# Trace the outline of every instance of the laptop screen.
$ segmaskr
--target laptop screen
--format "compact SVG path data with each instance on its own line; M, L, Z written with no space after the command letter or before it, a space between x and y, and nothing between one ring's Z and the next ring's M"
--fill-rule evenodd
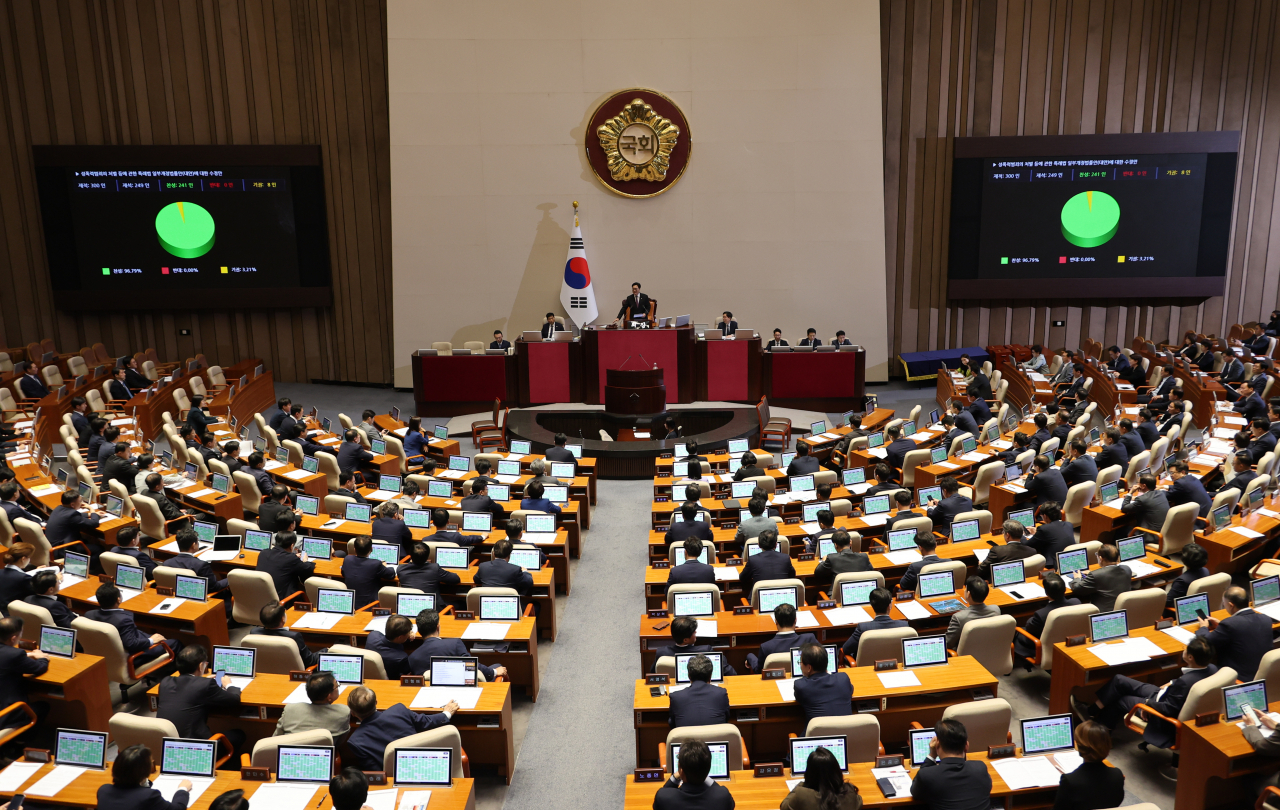
M888 531L888 544L891 551L911 550L916 548L916 541L918 534L918 530L914 528L899 529Z
M302 537L302 549L308 556L313 558L327 560L332 558L332 541L329 539L325 539L310 537Z
M67 552L64 556L64 567L65 573L84 578L88 577L89 556L82 554L71 552Z
M576 459L580 459L582 456L582 444L566 444L565 446L572 454Z
M379 439L372 439L370 442L370 448L372 453L376 455L384 455L386 452L386 441Z
M385 492L393 492L397 493L401 490L402 482L400 476L396 475L380 475L378 490Z
M352 615L354 611L354 600L355 594L354 590L342 589L333 589L317 588L316 610L320 612Z
M520 460L502 459L498 461L497 474L507 476L520 476Z
M1057 552L1057 568L1059 573L1064 575L1089 569L1087 549L1081 548L1073 550Z
M790 649L793 677L802 677L803 673L801 667L802 647L794 647ZM834 671L838 669L838 665L840 660L837 655L837 645L825 645L824 648L827 654L827 658L829 666L829 671Z
M992 584L997 587L1019 584L1025 581L1025 569L1024 560L1019 559L1004 563L999 563L992 566Z
M1006 465L1004 473L1005 480L1011 482L1020 478L1023 473L1021 465L1015 462L1011 464Z
M741 481L739 482L733 482L731 486L731 496L736 499L750 498L757 484L753 481Z
M255 530L246 530L244 546L245 550L263 551L270 548L272 536L270 532Z
M1135 536L1122 539L1118 541L1119 561L1124 562L1145 557L1146 552L1142 536Z
M1033 528L1035 521L1034 509L1026 509L1022 510L1012 511L1008 513L1008 518L1018 522L1027 528Z
M911 419L900 424L902 436L907 437L914 435L917 431L916 423Z
M955 594L954 577L950 571L943 571L934 573L924 574L919 577L918 590L918 596L924 598Z
M255 676L256 648L222 646L214 646L212 670L216 672L222 672L235 677L251 677Z
M276 460L282 464L289 464L289 450L285 447L281 446L276 448L275 455Z
M902 639L902 645L903 661L906 668L946 664L946 635L936 635L916 638L908 638Z
M746 542L744 546L745 557L748 559L761 551L758 541L753 539Z
M936 486L922 487L917 490L917 505L925 507L931 498L935 501L942 500L941 486Z
M294 499L295 505L304 515L313 516L318 515L320 502L318 497L299 494L295 494Z
M789 467L798 454L794 452L783 452L781 456L780 467L785 468Z
M868 448L872 448L872 449L880 447L884 444L885 437L883 432L876 432L868 435Z
M673 594L674 602L672 616L713 616L715 612L714 596L712 592L677 593Z
M443 568L451 568L464 569L468 567L469 559L469 550L466 548L437 546L435 551L436 561L439 566Z
M789 740L793 776L798 776L805 773L810 755L818 748L825 748L832 753L839 764L842 772L848 772L848 765L846 752L847 746L847 737L843 735L824 737L796 737Z
M332 776L334 753L334 746L279 746L277 750L277 770L276 781L281 782L298 782L327 784Z
M491 483L487 487L487 491L490 498L495 501L503 502L510 499L510 488L508 485Z
M447 786L451 784L453 748L399 748L395 750L394 777L397 785L426 785Z
M40 629L39 646L40 651L50 655L66 658L73 658L75 651L75 640L76 630L47 625L42 625Z
M1223 688L1223 698L1224 712L1227 720L1232 721L1238 720L1244 716L1244 708L1249 705L1259 714L1267 714L1268 702L1265 680L1256 680L1250 682L1229 686Z
M176 575L175 580L175 596L182 598L204 602L207 597L208 582L206 578L197 576Z
M1074 747L1072 728L1072 716L1067 714L1020 719L1024 757L1052 751L1070 749Z
M938 464L946 460L947 456L947 447L942 446L938 446L930 449L930 464Z
M138 590L143 590L145 587L145 577L144 570L140 567L125 565L121 564L117 566L116 575L116 583L118 587L127 589Z
M542 569L541 552L537 549L518 548L513 549L508 560L512 565L516 565L531 571L536 571Z
M825 557L830 554L836 553L835 545L833 541L830 537L819 539L819 543L817 555L819 557Z
M510 442L509 453L523 456L531 454L531 442L523 440L514 440Z
M72 729L58 729L56 734L55 751L55 760L58 765L69 765L100 769L104 768L108 734L92 731Z
M1251 581L1252 601L1254 606L1264 605L1280 598L1280 576L1270 576Z
M323 653L319 656L317 671L323 671L332 672L339 684L359 684L363 682L363 674L364 658L360 655L333 654Z
M889 512L890 506L890 500L888 495L878 495L864 498L863 505L865 515L872 515L881 514Z
M1197 594L1176 598L1175 602L1176 620L1179 625L1198 621L1200 617L1196 610L1201 611L1207 619L1211 612L1207 593L1202 592Z
M758 590L760 612L771 614L778 605L785 604L796 606L798 602L795 587L781 587L777 588L762 588Z
M217 741L213 740L172 738L165 737L162 741L160 769L161 773L189 777L213 778L216 755Z
M700 655L705 655L712 664L711 682L723 682L723 653L683 653L675 655L676 673L676 683L689 683L688 665L690 661Z
M470 458L465 456L458 455L448 456L448 469L452 471L467 471L470 466Z
M870 593L878 587L878 580L869 580L847 581L841 583L840 597L842 606L864 605L869 603Z
M681 442L673 444L673 452L676 457L684 457L688 455L687 447L687 443Z
M199 521L195 521L193 527L197 534L198 540L201 544L211 544L218 532L218 526L213 523Z
M977 518L961 521L953 521L951 525L951 536L952 542L961 542L979 539L980 533L979 521Z
M449 436L447 425L435 425L433 428L433 435L436 440L447 440Z
M728 447L727 452L731 454L740 454L749 451L749 440L745 439L733 439L728 442Z
M1090 616L1091 641L1095 643L1128 636L1127 619L1127 612L1122 610L1094 614Z
M928 759L930 745L937 733L931 728L909 730L909 746L911 767L919 767Z
M406 525L411 528L431 528L431 510L425 509L407 509L402 512L403 519Z
M473 687L477 686L477 675L478 659L474 657L448 656L432 656L430 660L431 684L436 687L441 686L454 686Z
M525 515L526 525L526 532L533 533L543 534L556 532L556 515L547 513L531 513Z
M396 614L415 619L423 610L436 609L436 594L423 594L397 593Z
M841 470L842 478L842 484L847 487L865 483L865 468L861 467L849 468Z
M464 531L489 533L492 529L492 524L493 514L489 512L463 512L462 530Z
M552 462L550 473L551 477L560 478L574 478L576 469L574 462Z
M729 779L728 742L708 742L707 746L711 755L711 767L707 777L713 779L725 780ZM672 774L677 773L679 769L678 760L681 744L671 744L670 751Z
M802 504L802 521L806 523L817 521L818 513L825 510L830 510L831 506L830 501L822 501Z
M1102 485L1099 496L1100 502L1107 503L1116 499L1119 494L1119 482L1114 481Z
M690 462L686 461L677 461L672 463L672 477L678 479L688 478Z
M790 478L790 489L794 492L804 492L813 491L815 487L814 477L811 473L806 475L794 476Z
M348 521L366 523L370 522L371 508L370 504L346 503L344 511L344 519Z
M568 487L564 486L546 486L544 490L544 497L554 503L561 504L568 502Z
M810 426L812 435L815 436L826 432L826 425L825 420L821 420L814 422L812 422Z
M398 562L400 549L398 545L373 542L370 557L378 560L388 565L394 565Z
M483 621L519 621L521 612L519 596L497 595L499 596L480 596L480 604L479 619Z
M1231 513L1233 508L1231 504L1227 504L1212 510L1211 516L1214 532L1223 529L1231 524Z
M962 440L961 452L966 453L972 452L976 450L977 444L976 439L971 436L965 436Z

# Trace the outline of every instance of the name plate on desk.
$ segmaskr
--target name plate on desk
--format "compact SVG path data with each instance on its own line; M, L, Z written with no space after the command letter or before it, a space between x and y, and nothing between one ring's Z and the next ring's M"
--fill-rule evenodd
M158 595L167 597L171 597L175 595L173 587L161 586L155 586L155 590Z
M899 591L895 596L895 601L902 602L912 601L915 597L914 591Z
M1064 641L1065 647L1071 647L1084 645L1086 642L1086 637L1082 634L1067 636Z
M372 611L372 615L376 617L387 616L391 615L391 611L389 609L379 608L373 608Z
M834 609L838 606L835 600L819 600L816 605L817 609L821 610Z
M666 772L661 768L639 768L634 770L634 781L637 783L645 783L660 782L666 780Z
M731 558L726 560L725 564L729 566L745 566L745 561L741 558Z
M383 771L363 771L370 785L385 785L388 783L386 773Z
M752 615L754 611L751 605L741 605L733 607L733 615Z
M891 755L889 756L876 756L874 768L903 767L903 755Z
M307 670L291 670L289 674L291 682L303 682L307 681L310 672Z
M1170 620L1161 620L1154 623L1154 628L1157 632L1173 626L1173 622Z
M647 617L651 619L664 619L669 617L669 611L665 609L649 609L647 612Z
M37 642L25 639L19 639L19 648L28 651L33 651L37 649Z
M244 781L257 781L266 782L270 780L270 772L269 768L263 767L242 767L240 778Z
M813 553L809 553L801 553L797 556L798 561L811 561L815 559L815 555Z
M798 524L802 521L800 517L795 517L791 518L784 518L784 523L787 525L793 525Z
M668 569L672 566L669 560L667 561L655 561L653 564L653 568L656 570L661 570Z
M764 669L761 674L762 680L781 680L786 678L787 673L785 669L777 668L773 669Z
M1218 712L1205 712L1195 716L1194 720L1197 727L1207 726L1216 724L1220 721L1220 716Z
M670 681L670 676L667 674L662 674L653 673L645 675L645 681L646 685L668 685Z
M115 579L111 576L104 573L98 575L99 581L104 584L115 584Z
M897 659L884 659L874 661L874 671L896 670L898 666L898 662Z
M737 528L738 524L736 521L726 521L721 524L721 529L732 529Z
M990 759L1003 758L1014 756L1016 751L1016 746L1010 743L1001 745L991 746L988 747L988 756Z
M23 757L25 761L30 762L47 763L51 761L52 757L50 750L46 749L26 748L23 752Z
M454 611L454 618L461 621L470 621L475 619L475 615L474 611Z
M866 553L870 555L873 554L881 554L885 552L887 548L880 546L876 545L872 545L866 549Z
M408 687L423 687L425 684L425 680L424 675L402 675L400 679L401 686Z
M299 612L311 612L313 608L312 604L308 602L293 602L293 608Z
M779 777L783 775L784 764L780 762L775 763L758 763L754 765L754 778L758 778Z

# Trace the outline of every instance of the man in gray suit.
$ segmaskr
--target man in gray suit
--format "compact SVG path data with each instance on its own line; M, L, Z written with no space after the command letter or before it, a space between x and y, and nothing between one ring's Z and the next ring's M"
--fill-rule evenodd
M1156 532L1161 531L1168 511L1170 507L1165 492L1157 489L1158 480L1152 473L1141 475L1133 492L1125 496L1121 509L1126 516L1136 519L1136 528L1146 529Z
M1097 556L1099 567L1072 581L1072 595L1084 602L1090 602L1098 607L1100 613L1113 610L1118 596L1132 589L1132 572L1128 566L1117 563L1119 554L1117 546L1110 544L1103 544L1099 550Z
M989 593L989 584L979 576L972 576L966 582L966 593L969 606L952 615L946 634L947 647L953 650L957 648L964 627L968 622L978 619L997 617L1001 614L999 607L986 605L985 600Z
M741 543L748 539L759 536L761 532L767 529L776 529L776 523L766 514L767 502L764 498L752 498L748 501L748 507L751 517L741 522L735 537L736 542Z

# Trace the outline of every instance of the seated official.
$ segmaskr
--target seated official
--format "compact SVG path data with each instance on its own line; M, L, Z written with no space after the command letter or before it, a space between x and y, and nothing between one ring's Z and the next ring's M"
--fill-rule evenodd
M274 533L291 530L300 518L301 512L292 508L289 488L282 485L277 484L259 506L258 525L261 530Z
M701 539L691 537L683 540L683 546L685 553L685 561L670 568L667 581L667 587L676 584L715 584L714 566L699 559L708 550ZM712 556L708 554L704 559Z
M674 416L667 415L663 421L663 430L661 431L665 440L672 440L680 437L680 431Z
M212 432L205 432L200 437L201 447L198 449L203 460L207 463L211 460L221 460L223 455Z
M922 557L920 561L912 562L900 579L897 587L901 591L914 591L918 580L920 571L924 566L943 561L936 554L937 539L933 533L922 528L918 530L915 543Z
M1033 422L1036 428L1036 432L1030 436L1030 447L1037 454L1039 454L1041 445L1052 437L1052 435L1048 427L1048 418L1045 412L1039 412L1034 415Z
M375 630L370 630L365 645L365 649L378 653L382 660L388 679L397 680L404 674L413 674L405 646L413 635L413 623L408 617L396 614L387 618L385 633Z
M313 730L327 730L336 741L350 730L350 711L348 706L336 703L340 694L339 684L331 672L310 672L307 676L305 688L309 703L290 703L286 704L272 737Z
M310 669L319 663L319 652L311 649L301 633L287 628L286 624L287 612L286 608L278 602L272 602L262 607L259 614L262 626L251 628L250 635L262 635L289 639L295 643L305 668Z
M1180 554L1182 563L1184 567L1183 572L1168 586L1166 603L1167 607L1173 607L1176 599L1186 595L1191 584L1197 580L1211 575L1211 571L1207 568L1208 554L1204 547L1192 541L1182 548Z
M758 541L759 551L747 560L739 575L739 580L745 594L749 598L756 583L771 580L795 578L795 570L789 555L778 550L778 534L776 527L766 529L759 534Z
M759 655L748 653L745 659L752 672L759 673L770 655L789 651L807 644L818 644L819 640L811 633L796 634L797 614L796 607L784 603L774 607L773 617L778 631L772 639L761 642Z
M886 463L894 470L901 471L904 465L906 454L916 449L918 445L909 438L902 436L901 426L895 425L886 429Z
M952 810L989 810L991 803L992 781L985 763L977 760L967 760L968 742L967 730L961 722L953 719L943 719L934 725L935 735L929 746L929 755L916 773L911 786L911 798L929 808Z
M353 539L354 554L349 554L343 558L341 568L342 581L355 592L355 604L360 607L378 602L378 590L384 585L392 583L396 578L396 570L386 565L380 560L370 557L374 542L368 537L360 536Z
M498 525L505 517L505 512L502 506L488 496L487 482L478 478L472 485L471 495L461 500L461 508L464 512L468 511L475 512L490 512L493 516L494 526Z
M560 332L567 331L564 325L556 321L556 317L553 312L548 312L544 319L544 323L541 327L541 336L543 340L548 340L552 338L554 332Z
M676 771L655 794L652 810L734 810L736 803L729 789L709 778L712 762L711 753L706 743L700 740L689 740L681 745Z
M336 455L336 451L329 446L311 441L307 436L305 428L302 424L297 423L283 426L278 435L279 441L296 441L300 446L304 456L315 456L321 453L326 453L330 455Z
M1121 418L1117 424L1120 432L1120 443L1124 445L1130 460L1146 450L1142 437L1137 433L1135 424L1129 418Z
M1114 610L1115 603L1120 594L1130 591L1133 587L1132 572L1128 566L1118 563L1119 552L1117 546L1104 543L1097 553L1098 568L1089 571L1082 576L1072 579L1072 594L1084 602L1089 602L1097 606L1099 612L1108 612Z
M127 526L117 531L116 538L116 544L110 552L127 556L135 560L137 565L143 569L146 580L150 581L154 579L152 572L157 566L156 561L140 548L140 532L138 526Z
M804 777L781 802L779 810L859 810L862 806L862 800L856 785L846 781L840 763L832 752L820 745L809 754L804 771Z
M1052 810L1099 810L1121 806L1124 802L1124 775L1118 768L1110 766L1105 761L1112 748L1111 734L1100 724L1089 720L1076 726L1074 733L1075 748L1084 762L1074 770L1062 775Z
M183 810L188 807L193 784L190 779L180 779L171 801L165 799L160 791L152 787L149 778L154 767L152 753L146 745L136 744L119 751L111 766L111 782L100 785L96 793L96 807L102 810Z
M1085 396L1084 382L1085 384L1084 368L1082 364L1076 363L1071 366L1073 375L1068 386L1062 390L1050 407L1055 411L1070 406L1075 406L1078 400Z
M1215 496L1234 489L1239 491L1241 497L1251 482L1258 477L1258 473L1253 470L1250 457L1247 453L1236 453L1232 459L1231 468L1233 472L1222 488L1211 494Z
M1275 450L1277 445L1277 437L1270 432L1270 422L1264 414L1252 418L1250 422L1249 453L1254 464L1258 464L1266 454Z
M408 552L412 545L413 539L411 530L405 522L399 505L391 502L385 502L376 507L374 520L371 525L371 535L373 539L399 545L402 556Z
M522 542L521 538L524 532L524 525L522 520L517 518L511 518L507 522L504 528L507 540L512 543L513 547L519 546ZM549 561L548 557L541 547L534 544L525 544L534 546L538 553L539 557L539 569L545 567Z
M28 520L40 526L44 526L44 521L38 516L24 508L19 502L20 488L17 482L13 480L9 480L0 485L0 505L12 527L14 519L21 518Z
M505 340L502 330L494 330L493 335L493 340L488 347L491 350L501 350L505 351L510 349L512 345L509 341Z
M439 611L427 609L420 612L416 618L416 626L421 642L420 646L409 655L408 662L409 672L413 674L426 674L430 672L431 657L436 656L470 656L466 644L459 638L445 638L441 636ZM478 663L478 668L488 682L492 682L498 677L506 674L507 670L502 665L490 666Z
M368 500L359 493L358 487L355 481L355 476L353 472L339 473L339 488L333 493L341 496L352 498L357 504L369 504Z
M1213 663L1213 648L1204 638L1194 638L1182 654L1183 673L1163 686L1139 681L1122 674L1114 675L1098 692L1094 704L1089 705L1071 695L1071 707L1079 722L1093 720L1111 729L1116 727L1135 705L1143 703L1165 717L1177 718L1182 710L1192 688L1196 683L1215 674L1219 667ZM1151 715L1145 715L1147 726L1143 733L1144 746L1149 743L1165 749L1172 746L1176 738L1176 730L1172 725Z
M824 345L821 339L817 337L816 329L810 328L806 332L806 338L800 341L799 345L802 347L818 347Z
M735 536L735 542L742 543L751 538L760 536L764 531L777 528L777 524L769 517L764 514L767 507L767 501L763 498L752 497L748 502L747 506L750 517L741 521Z
M1088 445L1084 440L1076 438L1068 446L1066 452L1067 458L1061 466L1060 473L1064 484L1069 488L1077 484L1087 482L1096 482L1098 475L1099 469L1092 456L1088 455L1087 451Z
M428 454L430 437L424 434L421 425L421 416L412 416L408 421L405 435L402 441L402 446L405 452L408 463L413 466L420 464Z
M1066 585L1061 576L1054 572L1050 571L1042 573L1041 580L1048 602L1037 610L1027 621L1025 628L1026 632L1038 639L1041 638L1045 624L1050 613L1059 608L1080 604L1080 599L1073 597L1069 598L1065 597ZM1030 661L1035 657L1035 646L1031 641L1018 632L1014 638L1013 655L1027 660L1026 668L1030 670L1031 666Z
M371 444L374 441L382 439L386 432L377 427L375 422L377 414L371 409L365 409L362 413L362 422L354 428L363 432ZM301 418L299 414L299 422Z
M291 594L304 590L303 585L306 579L314 575L316 563L309 560L296 534L292 532L280 532L274 536L272 547L260 552L254 569L268 574L272 579L278 598L282 599Z
M1147 406L1152 410L1162 410L1168 405L1168 395L1175 387L1177 380L1174 374L1174 367L1172 363L1166 362L1162 367L1163 374L1159 382L1146 393L1140 393L1137 397L1138 404Z
M43 722L50 709L49 703L42 701L31 701L28 697L28 685L33 677L45 674L49 667L48 655L37 650L24 650L19 647L24 622L21 618L9 617L0 620L0 699L6 707L20 702L27 703L37 714L37 725ZM6 718L11 724L16 725L13 721L20 717L26 722L26 715L11 715Z
M838 330L833 341L832 345L838 346L849 345L854 345L846 336L846 332L843 330Z
M378 711L376 692L362 684L352 690L347 702L352 718L359 721L359 725L349 735L346 746L353 757L355 767L367 771L381 770L386 748L395 741L448 724L460 707L456 701L450 700L440 713L430 714L414 712L399 702L382 711Z
M1019 456L1031 449L1032 436L1021 432L1017 432L1012 435L1011 440L1013 446L1005 450L998 452L994 457L1006 465L1016 463Z
M989 377L978 367L971 367L971 372L966 389L966 394L971 398L975 399L988 400L993 398L993 392Z
M714 668L711 660L704 655L699 655L689 660L687 667L689 682L688 688L670 692L669 725L674 728L719 724L729 722L730 703L727 691L722 687L710 683Z
M1040 522L1032 528L1023 542L1037 553L1044 556L1047 568L1056 568L1057 553L1076 543L1073 525L1064 519L1061 504L1055 501L1049 501L1036 508L1036 517Z
M874 496L885 492L892 491L902 488L897 479L897 472L887 462L876 463L872 473L875 483L864 494L864 498Z
M1166 500L1169 506L1173 507L1192 502L1198 504L1199 508L1198 515L1203 518L1208 516L1212 500L1199 479L1190 473L1190 468L1186 461L1180 459L1169 464L1169 474L1173 482L1171 486L1166 490Z
M430 560L430 549L424 542L415 542L410 552L409 561L399 564L395 572L400 587L414 588L423 592L439 595L442 587L453 588L460 583L459 575L440 566L435 562Z
M698 519L700 507L697 501L684 502L679 509L682 520L672 522L665 536L668 543L683 541L687 539L712 540L714 536L712 527L708 522Z
M24 570L31 565L31 559L36 551L34 546L24 542L15 542L3 554L4 569L0 569L0 610L4 615L8 615L8 606L10 602L23 600L32 593L31 576Z
M805 552L817 553L822 540L832 538L837 530L834 527L835 514L829 509L822 509L816 516L816 521L819 526L819 531L805 538Z
M1041 454L1034 457L1032 473L1026 480L1024 484L1027 491L1034 499L1035 504L1039 506L1049 502L1065 503L1068 488L1059 470L1053 464L1049 456Z
M1136 520L1136 528L1158 532L1162 530L1165 518L1169 509L1169 503L1165 492L1157 488L1157 479L1151 472L1140 476L1136 487L1126 494L1120 509L1126 516Z
M62 577L61 571L43 570L31 577L32 593L21 600L27 603L48 610L56 626L71 630L72 623L77 616L72 610L57 597Z
M70 414L73 429L77 435L77 446L82 449L86 447L92 435L90 423L91 414L87 401L83 396L72 397L70 405L71 409ZM7 428L0 428L0 436L7 437L14 435L13 431Z
M562 510L560 506L544 497L545 489L541 483L533 482L526 487L525 492L526 497L521 500L520 510L535 511L554 514L560 514Z
M158 507L165 521L174 521L192 514L181 508L168 497L164 490L162 476L158 473L151 473L145 480L148 489L139 496L151 499ZM181 524L175 528L181 528L185 524Z
M1041 344L1036 344L1031 347L1032 357L1027 361L1019 364L1020 368L1031 372L1044 373L1048 366Z
M717 325L722 335L734 335L738 329L738 325L737 321L733 319L732 313L728 311L723 311L720 322Z
M98 466L98 470L102 470L110 456L115 453L115 446L118 442L121 431L117 426L111 425L104 429L102 436L104 440L98 447L96 459L90 459L90 461L96 461ZM183 430L189 436L191 432L189 428L184 426Z
M941 478L939 482L943 498L941 503L930 497L928 503L927 516L932 520L935 530L944 533L949 533L952 520L959 514L973 510L973 503L970 498L959 494L959 483L955 477L948 475Z
M87 463L92 464L97 462L102 446L106 441L106 429L110 426L108 420L95 416L89 419L90 429L90 434L86 452L82 456ZM116 436L120 435L117 430Z
M102 490L110 491L110 481L118 481L128 492L138 472L137 466L130 461L130 448L128 442L117 442L112 447L114 452L107 457L104 464L99 468L102 478Z
M847 531L841 529L833 531L831 539L836 551L827 555L816 565L814 573L815 582L822 584L832 583L837 575L852 572L865 572L873 570L868 554L852 550L851 539Z
M547 474L549 466L549 462L542 458L538 458L533 460L530 464L530 474L532 478L526 485L536 482L541 483L545 486L552 486L565 485L567 482ZM564 448L558 448L564 450L572 457L572 453Z
M129 655L145 651L163 642L176 653L183 648L183 643L175 639L168 639L159 633L148 636L137 627L131 612L119 608L122 594L114 584L104 583L98 587L95 593L98 607L85 613L85 618L109 624L116 628L125 651ZM154 651L157 656L163 653L162 649L156 648Z
M818 644L806 644L801 647L801 670L803 678L796 680L794 687L796 702L803 712L806 723L816 717L833 716L846 716L852 714L851 706L853 687L846 672L828 671L829 666L835 668L838 662L829 662L826 649Z
M515 589L522 598L522 608L532 595L533 581L532 575L522 567L510 563L509 559L513 546L512 540L503 538L493 545L492 560L481 563L476 569L474 576L475 585L485 587L503 587Z
M346 430L343 434L344 441L339 448L337 456L338 464L341 472L350 472L355 473L361 465L373 462L375 456L368 450L364 449L356 430L353 428Z
M279 399L277 404L278 410L272 414L267 421L269 427L278 432L285 419L289 418L289 415L292 403L288 397Z
M492 484L499 483L496 478L491 477L489 474L493 466L488 459L482 458L476 458L473 464L476 475L471 481L472 492L475 492L475 486L482 478L487 486Z
M240 689L230 684L228 677L224 675L222 680L206 677L208 666L208 654L204 647L196 643L182 648L175 659L177 676L161 678L158 687L156 717L173 723L182 738L208 739L213 733L206 723L211 709L237 709L241 704ZM222 732L231 746L231 751L225 750L225 744L220 742L219 748L223 754L230 754L233 758L229 763L235 769L234 759L243 747L246 739L245 733L237 728L228 728Z
M1024 542L1026 538L1026 529L1020 522L1011 519L1005 521L1002 526L1004 545L992 547L987 556L979 565L977 569L977 576L990 582L992 569L994 564L1029 558L1035 556L1038 552Z
M21 392L22 397L27 399L38 400L48 395L49 391L39 376L36 364L30 361L26 361L15 365L15 371L22 375L18 380L17 387Z
M750 478L763 476L768 474L757 466L757 458L752 452L748 451L741 456L741 465L737 472L734 473L734 481L740 481Z
M1127 468L1129 459L1128 448L1120 443L1120 431L1113 426L1105 429L1101 436L1101 450L1095 455L1095 464L1100 471L1113 466L1119 466L1123 473Z
M976 438L980 431L980 427L973 416L958 400L952 402L951 410L951 414L955 428Z
M920 513L915 512L911 506L912 494L910 490L901 489L894 493L894 499L891 512L885 523L885 532L892 530L898 521L922 517Z
M86 504L75 489L69 489L61 494L59 505L53 509L45 526L46 537L52 547L58 547L78 540L86 543L93 554L99 554L103 548L101 538L91 531L97 528L105 513L97 503ZM87 515L80 512L81 507L89 510ZM91 532L87 537L82 532Z
M1065 410L1058 410L1054 417L1054 424L1051 429L1051 438L1057 438L1059 441L1059 446L1060 450L1065 450L1067 443L1067 438L1074 426L1071 422L1069 412Z
M255 451L249 455L246 465L241 469L255 479L261 494L266 495L272 491L274 483L270 475L265 469L265 456L260 452Z
M1262 657L1272 648L1271 618L1250 608L1248 595L1242 587L1232 586L1225 591L1222 600L1222 606L1229 615L1221 620L1211 616L1200 620L1195 636L1205 639L1213 648L1219 665L1236 669L1238 680L1245 681L1253 680Z
M409 480L403 480L399 497L386 501L386 503L393 503L397 505L402 512L415 509L419 509L420 505L417 500L421 494L421 490L416 482Z
M697 653L707 653L715 651L711 644L696 644L697 619L693 617L683 616L672 620L670 628L671 636L674 644L658 648L655 652L655 658L673 657L678 654ZM737 674L731 665L725 663L722 669L722 675L731 676Z
M572 451L567 448L567 436L562 432L558 432L553 438L554 446L548 448L544 455L546 460L550 462L566 462L575 464L575 476L577 472L576 467L577 460Z
M953 650L957 649L964 626L971 621L1001 616L1000 608L984 603L990 592L990 587L984 578L973 576L966 581L966 595L969 605L952 615L946 633L947 647Z
M1185 396L1181 389L1174 388L1170 395L1170 400L1164 409L1164 416L1157 427L1160 435L1168 435L1174 426L1181 426L1185 413Z
M773 331L773 338L769 342L765 348L768 350L777 347L789 347L790 344L783 337L782 330L775 328Z
M808 442L801 441L796 443L796 456L788 466L786 473L788 477L813 473L817 472L821 466L818 460L811 455L811 449Z
M482 535L466 535L456 531L447 530L449 523L449 514L447 509L437 508L432 511L432 522L435 532L423 539L433 542L450 542L463 547L470 547L482 544L487 538Z
M210 593L223 590L228 587L227 580L218 576L210 563L195 556L199 546L199 537L193 528L184 528L176 534L175 539L180 553L162 562L162 566L169 568L176 568L190 571L194 575L206 578Z

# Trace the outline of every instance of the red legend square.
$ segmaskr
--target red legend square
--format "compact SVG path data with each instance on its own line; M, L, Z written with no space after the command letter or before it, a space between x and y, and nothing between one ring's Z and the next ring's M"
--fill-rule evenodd
M162 274L169 274L169 268L167 267L162 267Z
M1059 256L1059 263L1064 263L1064 265L1067 261L1067 257L1063 256Z

